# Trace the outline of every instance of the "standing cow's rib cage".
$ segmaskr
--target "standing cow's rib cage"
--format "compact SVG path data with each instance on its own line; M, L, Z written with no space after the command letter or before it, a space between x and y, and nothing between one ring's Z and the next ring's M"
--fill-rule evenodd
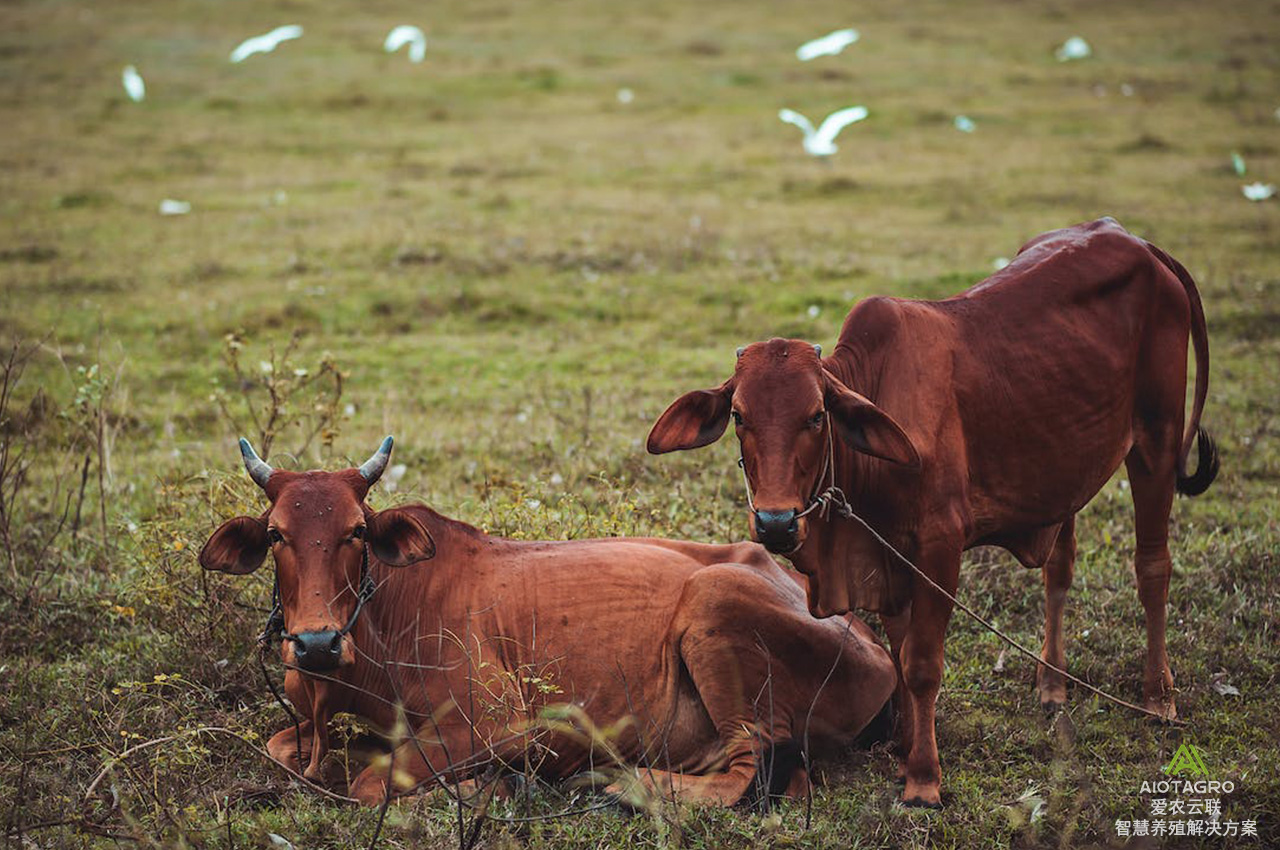
M1001 545L1026 566L1043 568L1047 602L1042 660L1064 668L1062 619L1076 554L1075 517L1123 462L1128 472L1135 509L1135 575L1146 620L1145 708L1168 719L1177 716L1165 645L1166 601L1171 570L1167 524L1175 491L1194 496L1207 488L1218 472L1217 448L1199 423L1207 396L1209 356L1203 308L1193 279L1175 259L1106 219L1041 235L1024 246L1011 264L966 292L943 301L867 298L849 313L831 356L824 358L806 341L776 339L740 349L734 375L718 388L689 393L674 402L653 426L648 445L652 453L700 447L720 438L732 417L742 448L743 467L753 498L750 517L753 536L809 576L808 602L815 617L864 608L882 613L899 671L906 803L937 806L941 798L933 711L942 675L943 645L963 551L976 545ZM856 513L947 593L915 580L865 528L806 506L834 430L833 481ZM1047 708L1063 704L1067 686L1061 675L1042 665L1037 675L1041 701ZM1195 353L1196 375L1191 416L1184 428L1188 339ZM1199 445L1195 472L1185 466L1194 441Z
M784 571L756 544L710 545L651 539L526 542L497 539L417 504L374 512L363 500L389 457L391 439L360 469L298 473L272 469L243 443L245 466L272 502L263 516L230 519L210 537L199 557L205 569L249 573L273 552L280 624L268 623L267 637L280 642L287 694L299 716L267 743L272 757L314 781L325 781L333 715L353 712L390 737L394 769L376 760L355 777L348 793L371 804L434 781L456 781L489 768L522 768L553 777L606 769L625 779L624 767L643 766L636 779L651 791L729 805L763 784L765 793L800 793L809 783L798 753L802 740L818 747L849 742L883 709L895 685L892 660L865 624L852 616L813 620L805 609L803 578Z

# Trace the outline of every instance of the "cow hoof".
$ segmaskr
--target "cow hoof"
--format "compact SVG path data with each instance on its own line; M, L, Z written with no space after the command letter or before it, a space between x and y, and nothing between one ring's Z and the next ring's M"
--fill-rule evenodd
M919 796L905 797L902 800L902 806L909 808L921 808L935 810L942 810L942 805L940 799L934 799L924 796Z
M942 809L940 786L936 783L929 784L923 783L912 783L909 779L902 795L902 803L905 807L917 808Z
M1149 711L1158 716L1151 718L1153 722L1161 725L1170 723L1177 720L1178 716L1175 704L1171 702L1167 703L1148 700L1144 706Z

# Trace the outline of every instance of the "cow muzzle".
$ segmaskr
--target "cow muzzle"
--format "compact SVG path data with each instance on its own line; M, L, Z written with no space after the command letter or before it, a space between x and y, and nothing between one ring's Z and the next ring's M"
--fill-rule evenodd
M790 509L780 511L755 510L754 515L754 531L756 540L773 554L787 554L795 550L800 543L799 534L800 520L797 511Z
M292 643L293 664L304 672L322 672L334 670L342 664L344 659L344 635L336 630L324 630L320 631L304 632L289 636Z

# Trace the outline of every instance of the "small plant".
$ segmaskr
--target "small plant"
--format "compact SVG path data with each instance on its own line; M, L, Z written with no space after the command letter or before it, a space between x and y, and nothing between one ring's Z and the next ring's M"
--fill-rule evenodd
M74 494L69 481L73 476L80 447L74 433L67 448L48 446L51 412L57 405L43 389L37 390L24 409L19 411L15 396L26 368L44 345L15 340L0 361L0 546L9 568L13 588L5 588L14 599L28 605L40 584L56 573L62 559L52 557L64 533ZM90 459L87 455L80 477L79 499L82 503ZM25 582L26 587L20 594L17 587Z
M110 541L107 519L107 490L113 478L111 463L117 428L112 416L112 410L118 391L122 369L117 369L114 375L108 375L99 362L76 368L77 381L73 401L66 417L90 448L90 453L97 458L97 480L100 533L102 545L108 548ZM72 534L79 530L80 519L80 506L83 502L84 484L87 480L89 456L86 460L82 475L82 484Z
M330 450L338 432L345 375L329 353L323 353L313 369L298 365L297 358L302 333L295 330L283 351L278 352L273 344L268 347L266 358L258 361L256 369L246 368L243 361L247 342L240 334L230 333L224 339L224 360L230 373L229 386L216 381L212 398L227 425L238 434L251 432L262 455L268 456L277 440L292 432L298 436L292 454L300 457L310 449L318 438L323 449Z

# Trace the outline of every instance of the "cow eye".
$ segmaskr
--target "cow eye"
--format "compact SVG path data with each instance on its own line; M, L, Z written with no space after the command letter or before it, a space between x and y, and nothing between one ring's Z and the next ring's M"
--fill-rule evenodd
M735 410L731 410L731 415L735 426L741 426L743 423L743 418L739 411Z
M354 528L352 532L352 539L358 540L362 540L365 538L366 530L366 526L361 525Z
M280 543L284 540L281 534L275 527L269 527L267 530L267 538L270 545L275 545Z
M826 411L820 411L810 417L807 423L808 427L816 429L820 428L823 424L826 415Z

